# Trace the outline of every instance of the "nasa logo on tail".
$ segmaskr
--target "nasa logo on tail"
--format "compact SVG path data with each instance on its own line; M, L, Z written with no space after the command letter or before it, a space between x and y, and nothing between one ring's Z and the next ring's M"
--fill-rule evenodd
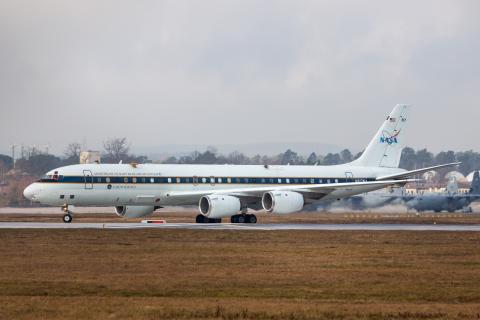
M383 131L382 134L382 136L380 138L380 143L386 143L389 145L395 144L399 142L398 141L397 138L400 132L401 131L394 130L394 133L392 134L387 131Z

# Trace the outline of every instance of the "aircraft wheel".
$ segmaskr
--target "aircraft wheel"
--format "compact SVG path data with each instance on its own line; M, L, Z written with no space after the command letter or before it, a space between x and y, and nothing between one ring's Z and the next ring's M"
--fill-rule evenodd
M232 215L230 219L231 223L238 223L237 219L237 215Z
M237 218L237 223L245 223L246 221L246 216L242 214L240 215L238 215Z
M257 221L257 219L255 215L251 214L249 215L247 215L247 222L250 223L255 224Z
M206 223L208 220L208 218L207 218L203 215L200 214L196 216L196 223Z
M63 222L66 223L71 223L73 219L71 215L69 214L65 214L63 217Z

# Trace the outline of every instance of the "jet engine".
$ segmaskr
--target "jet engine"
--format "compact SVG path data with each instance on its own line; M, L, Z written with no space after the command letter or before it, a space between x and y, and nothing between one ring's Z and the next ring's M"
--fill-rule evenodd
M199 209L201 213L205 216L209 218L215 219L225 217L229 217L235 215L241 208L241 204L240 200L236 197L225 195L208 195L202 197L199 202Z
M115 209L115 213L119 216L127 218L136 218L145 216L153 213L153 212L156 208L153 206L116 206Z
M295 212L301 211L304 205L304 198L302 194L296 192L288 191L271 191L263 194L262 199L262 205L265 210L277 214L287 214Z

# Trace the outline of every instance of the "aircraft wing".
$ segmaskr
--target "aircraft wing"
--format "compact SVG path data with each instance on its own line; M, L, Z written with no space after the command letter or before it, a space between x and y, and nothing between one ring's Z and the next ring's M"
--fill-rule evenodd
M263 187L247 188L229 189L209 190L187 191L172 191L166 195L177 198L197 196L203 196L213 194L221 194L235 196L244 199L251 203L253 199L259 200L265 192L276 191L294 191L303 194L307 199L318 200L335 191L340 191L355 192L355 189L360 189L359 194L366 187L378 187L378 189L394 185L404 184L417 180L406 179L401 180L390 180L363 182L336 183L326 184L302 185L294 185L274 187Z
M377 177L377 181L391 180L398 179L404 179L411 176L418 174L421 174L430 171L446 167L455 166L460 164L460 162L454 162L456 163L451 163L434 166L429 167L425 168L407 171L402 172L400 173L388 175Z

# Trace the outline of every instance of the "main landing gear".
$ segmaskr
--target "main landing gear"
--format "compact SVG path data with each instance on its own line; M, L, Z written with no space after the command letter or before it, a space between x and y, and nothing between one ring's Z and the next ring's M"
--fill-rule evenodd
M221 218L209 218L201 214L200 214L196 216L196 223L221 223Z
M239 214L231 217L231 223L251 223L253 224L257 222L257 219L255 215L253 214Z
M231 217L231 223L256 223L257 219L255 215L253 214L239 214ZM219 218L209 218L201 214L200 214L196 216L196 223L221 223L223 219Z
M68 209L68 205L64 205L63 207L62 205L62 211L66 212L62 219L64 223L71 223L73 219L73 218L70 211Z

